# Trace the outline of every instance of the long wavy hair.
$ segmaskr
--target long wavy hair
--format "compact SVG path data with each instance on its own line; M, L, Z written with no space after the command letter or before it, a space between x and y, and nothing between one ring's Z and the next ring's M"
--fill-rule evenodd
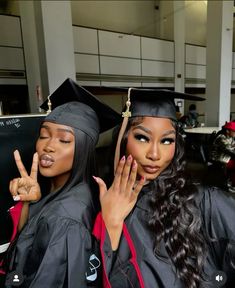
M186 179L185 168L186 162L184 158L184 140L180 132L180 126L172 120L172 124L176 131L176 148L174 158L168 167L154 180L150 183L153 192L149 201L152 212L148 222L149 227L154 235L154 252L156 256L164 259L160 252L160 243L164 242L165 248L175 268L173 267L179 277L187 288L203 287L204 279L202 270L204 261L205 243L201 230L201 220L198 209L195 202L195 196L197 192L196 188ZM126 131L122 140L120 155L125 155L128 133L131 127L141 123L144 117L132 117L129 121Z

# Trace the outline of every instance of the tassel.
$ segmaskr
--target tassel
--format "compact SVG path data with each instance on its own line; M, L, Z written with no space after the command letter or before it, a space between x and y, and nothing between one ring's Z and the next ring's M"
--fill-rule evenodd
M48 109L46 113L48 114L51 113L52 109L51 111L52 104L50 100L50 95L47 97L48 101L47 106L48 104Z
M123 120L122 125L120 129L117 142L115 151L114 164L114 176L118 165L118 163L120 159L120 150L121 142L127 126L128 122L128 118L131 117L131 113L130 108L131 104L130 97L131 90L134 88L129 88L128 91L128 98L126 102L126 111L122 113Z

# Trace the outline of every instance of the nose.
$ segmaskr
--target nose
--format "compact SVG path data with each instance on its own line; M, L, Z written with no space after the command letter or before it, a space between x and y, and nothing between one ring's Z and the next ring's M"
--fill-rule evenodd
M146 156L147 158L153 161L155 161L159 159L160 159L160 151L159 151L157 143L153 143L149 148L149 149Z
M50 139L45 145L44 147L44 151L47 152L55 152L55 145L54 145L52 140Z

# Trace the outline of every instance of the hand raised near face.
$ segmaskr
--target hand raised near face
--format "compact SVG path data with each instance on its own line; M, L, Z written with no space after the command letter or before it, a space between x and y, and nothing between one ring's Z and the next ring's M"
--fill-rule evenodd
M14 156L17 167L21 177L11 180L9 186L10 193L12 194L14 200L17 201L21 200L22 201L36 201L40 200L41 196L41 190L39 185L37 181L38 165L38 154L36 153L34 154L30 174L29 176L23 164L18 150L17 150L15 151L14 152Z
M102 178L94 177L99 186L100 194L100 200L102 211L102 217L107 227L114 228L123 224L123 222L133 208L137 200L138 195L142 188L145 181L144 176L138 182L136 181L137 173L137 163L130 154L127 159L123 156L119 163L115 175L114 180L110 188L108 190Z

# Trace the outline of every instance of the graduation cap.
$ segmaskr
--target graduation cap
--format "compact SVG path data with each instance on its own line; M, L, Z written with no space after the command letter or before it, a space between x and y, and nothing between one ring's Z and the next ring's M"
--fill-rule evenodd
M68 78L55 90L41 106L42 109L47 110L49 109L49 113L46 117L44 121L55 122L59 124L67 125L80 130L87 134L97 143L99 134L114 127L121 122L121 116L109 106L102 102L96 97L84 88L76 83L72 79Z
M184 99L197 101L201 101L205 100L204 98L185 93L177 92L165 89L150 89L134 88L130 88L128 92L128 99L126 105L129 105L129 111L131 113L130 117L142 116L146 116L168 118L173 120L177 120L176 114L176 110L175 99Z
M204 98L185 93L177 92L165 89L161 89L153 88L149 89L141 88L128 88L128 98L126 102L125 110L122 114L123 118L124 117L121 129L120 130L116 148L114 168L116 169L120 154L120 144L124 134L128 121L128 117L146 117L144 116L156 117L172 119L172 120L177 121L176 112L175 99L184 99L197 101L201 101L205 100ZM124 91L121 88L120 91Z

